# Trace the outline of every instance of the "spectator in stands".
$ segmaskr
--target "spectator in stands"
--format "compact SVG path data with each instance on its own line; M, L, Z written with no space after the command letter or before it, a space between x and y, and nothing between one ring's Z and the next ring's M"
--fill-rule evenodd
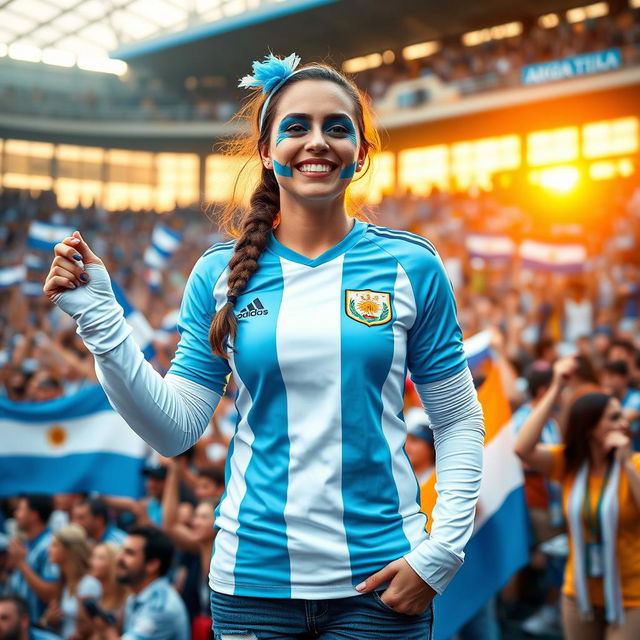
M49 547L52 541L52 535L47 525L50 516L53 510L53 502L50 496L34 494L19 497L14 516L18 530L23 538L14 538L9 545L9 559L15 570L10 580L10 587L13 592L25 598L29 605L29 613L31 620L38 621L44 610L46 604L54 598L58 590L59 570L49 559Z
M630 377L630 383L633 388L640 388L640 376L637 375L638 371L637 366L637 359L640 355L640 349L637 348L631 340L617 338L611 341L606 358L607 362L618 361L624 361L627 365Z
M205 496L195 510L189 527L178 522L179 480L179 470L177 460L169 458L166 463L168 471L163 500L163 529L169 536L179 550L197 556L198 562L185 564L188 571L181 593L188 604L195 600L198 604L197 610L200 615L209 616L210 608L210 590L208 584L208 573L213 544L216 532L214 528L214 512L216 502L214 498ZM185 590L195 591L195 593L185 593ZM195 607L189 607L191 611Z
M198 501L203 501L209 499L219 499L224 492L225 484L224 472L220 469L216 467L202 468L197 470L196 477L196 481L194 489L194 494Z
M29 606L26 600L20 596L14 594L12 595L0 595L0 640L60 640L59 636L53 634L30 625Z
M588 393L579 397L570 408L563 445L547 445L539 443L542 431L553 407L577 366L575 358L565 358L554 364L554 378L548 391L523 425L515 445L515 451L526 464L562 484L564 509L570 536L570 549L562 592L562 617L564 634L567 640L601 639L613 637L630 638L640 637L640 583L636 566L640 555L640 454L632 454L628 425L618 399L603 393Z
M99 498L86 498L77 503L73 508L72 513L72 518L73 522L83 527L91 541L95 543L110 542L120 547L126 537L126 533L110 522L109 515L109 509L105 501Z
M76 524L70 524L54 533L53 538L49 551L50 561L60 567L61 579L56 597L50 602L41 619L43 626L58 629L63 638L68 639L74 634L79 600L87 598L99 599L101 595L101 584L97 579L89 574L89 559L91 551L84 529Z
M42 402L54 399L63 395L63 387L59 378L52 370L38 370L29 380L26 387L25 399L30 402Z
M630 378L628 364L623 360L614 360L605 364L602 376L602 385L605 390L620 401L625 418L629 421L631 432L634 439L634 451L640 451L640 390L634 389L630 387Z
M111 542L103 542L97 544L92 551L90 561L90 573L100 582L102 595L98 602L99 606L105 611L112 613L121 626L124 614L124 605L129 592L127 587L116 579L116 564L121 545L117 545Z
M189 640L190 636L188 615L184 604L177 593L170 584L166 576L171 566L173 557L173 546L167 535L152 526L132 527L119 554L116 569L117 579L131 588L132 592L127 601L125 611L123 639L128 640ZM113 640L121 638L116 625L109 625L102 619L96 617L93 622L103 640Z

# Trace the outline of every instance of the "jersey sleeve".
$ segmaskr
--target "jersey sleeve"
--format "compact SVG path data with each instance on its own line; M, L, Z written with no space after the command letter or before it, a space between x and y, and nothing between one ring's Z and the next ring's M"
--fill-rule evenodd
M213 354L208 339L209 330L215 314L216 304L214 288L224 271L227 263L221 257L227 252L218 252L211 255L203 255L195 265L188 280L179 312L177 327L180 337L175 356L172 360L168 373L178 375L211 389L222 397L231 370L227 360Z
M463 370L467 365L462 338L462 332L457 320L457 308L451 284L440 257L425 250L421 253L419 263L408 273L414 292L416 307L416 319L408 335L408 366L413 381L418 384L440 381L453 376Z

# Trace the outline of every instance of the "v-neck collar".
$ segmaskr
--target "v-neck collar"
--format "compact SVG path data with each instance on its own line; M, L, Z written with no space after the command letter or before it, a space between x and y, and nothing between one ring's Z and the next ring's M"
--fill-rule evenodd
M276 239L272 231L270 234L267 249L277 255L290 261L305 265L311 267L315 267L326 263L334 259L347 251L358 242L366 230L367 224L354 218L354 225L347 235L338 243L314 259L309 258L285 246Z

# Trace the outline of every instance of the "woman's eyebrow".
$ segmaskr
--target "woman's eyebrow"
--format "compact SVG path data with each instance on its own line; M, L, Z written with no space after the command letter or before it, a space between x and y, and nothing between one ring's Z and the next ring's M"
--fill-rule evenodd
M290 113L283 116L282 120L291 118L292 119L311 120L312 118L311 114L301 113ZM324 117L324 121L339 119L347 119L351 122L351 118L347 113L336 112L328 115Z

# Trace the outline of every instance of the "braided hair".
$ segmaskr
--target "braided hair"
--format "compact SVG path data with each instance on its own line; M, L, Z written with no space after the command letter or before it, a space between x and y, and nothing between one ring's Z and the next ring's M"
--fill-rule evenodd
M234 310L235 301L242 294L258 267L258 261L266 246L280 208L280 190L273 171L261 165L260 180L251 197L248 209L241 218L236 231L231 210L227 209L223 215L222 226L232 233L236 232L238 237L229 265L227 301L215 314L209 332L209 341L214 355L229 358L226 349L227 342L236 340L237 322ZM300 70L287 81L284 87L274 94L266 110L262 130L259 127L259 114L265 99L258 89L240 114L250 113L254 126L254 136L249 142L255 152L255 142L258 149L268 146L274 117L280 97L288 85L305 80L321 80L334 82L343 89L352 100L363 146L367 152L379 148L378 135L371 123L372 119L367 101L353 82L331 67L324 64L309 66ZM232 153L247 147L246 142L238 142L229 147Z

